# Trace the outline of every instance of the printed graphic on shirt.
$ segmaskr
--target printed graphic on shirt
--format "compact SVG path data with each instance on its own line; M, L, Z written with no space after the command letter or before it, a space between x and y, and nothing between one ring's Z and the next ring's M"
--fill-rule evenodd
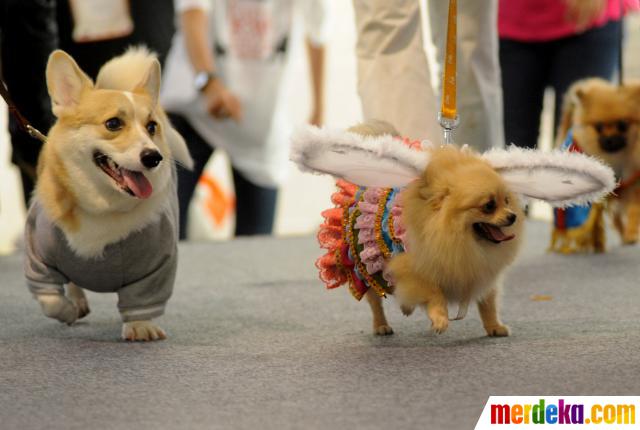
M228 5L229 38L231 54L238 58L262 60L271 56L273 52L274 42L273 2L253 0L230 0Z

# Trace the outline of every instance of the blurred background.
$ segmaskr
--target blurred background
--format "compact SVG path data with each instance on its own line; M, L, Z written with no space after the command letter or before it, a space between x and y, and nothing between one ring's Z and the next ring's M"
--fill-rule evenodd
M355 29L352 2L343 0L333 0L330 37L327 44L325 96L325 125L332 127L347 127L361 120L362 114L356 86ZM227 239L232 236L234 221L234 195L228 161L222 151L216 151L207 168L207 172L198 187L192 206L189 233L189 238L193 240ZM329 205L329 196L333 189L333 183L330 179L301 173L291 164L289 178L278 197L275 231L276 235L301 235L313 233L321 221L320 212ZM19 243L25 217L17 170L10 162L10 151L6 123L7 119L6 106L0 101L0 255L12 252ZM311 92L305 52L298 55L290 55L293 76L302 77L290 83L289 104L292 118L300 125L309 118ZM640 60L637 55L640 50L640 16L635 14L628 16L625 63L625 77L631 78L640 76ZM551 148L553 96L550 92L545 98L545 102L539 147L545 149ZM546 219L550 218L550 209L541 204L536 204L531 212L533 217ZM432 46L425 46L430 64L434 64ZM295 43L291 49L304 50L303 43ZM424 16L425 31L429 31L428 19ZM432 70L433 82L437 82L437 71ZM428 138L428 136L412 136L418 138Z

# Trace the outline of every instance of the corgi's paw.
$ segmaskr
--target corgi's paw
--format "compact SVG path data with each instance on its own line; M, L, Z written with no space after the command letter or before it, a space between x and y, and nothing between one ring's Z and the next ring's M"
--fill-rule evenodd
M488 336L493 337L505 337L510 335L510 330L508 326L504 325L495 325L497 326L485 327Z
M444 333L447 329L449 324L449 320L447 315L435 315L431 319L432 324L431 329L435 334L440 334Z
M78 319L78 308L68 298L61 294L43 294L37 296L37 299L45 316L49 317L70 325Z
M404 304L400 306L402 312L404 316L409 316L414 312L415 308L415 306L409 305L404 305Z
M67 293L68 297L77 308L78 312L78 319L81 319L88 315L90 312L88 301L82 289L76 286L69 286Z
M152 322L150 321L131 321L123 323L122 332L122 339L129 341L148 341L163 340L167 338L166 332L161 328Z
M390 335L394 333L392 328L389 325L385 324L381 324L374 327L373 331L375 335L383 336Z

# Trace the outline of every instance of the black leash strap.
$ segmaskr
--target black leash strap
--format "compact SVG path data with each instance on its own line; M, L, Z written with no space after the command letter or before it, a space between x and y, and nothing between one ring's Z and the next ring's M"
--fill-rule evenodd
M11 98L5 83L0 79L0 94L5 101L8 107L10 113L14 116L20 128L27 133L32 137L39 140L44 143L46 140L46 136L30 124L28 120L21 114Z

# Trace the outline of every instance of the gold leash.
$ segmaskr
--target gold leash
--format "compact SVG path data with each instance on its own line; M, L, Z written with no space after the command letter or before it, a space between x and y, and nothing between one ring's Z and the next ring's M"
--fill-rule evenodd
M443 91L442 96L441 109L438 115L438 121L443 129L444 141L447 144L453 144L453 130L459 125L459 117L457 114L456 99L457 77L456 79L457 67L457 0L449 0L448 21L444 65L443 80L442 85Z

